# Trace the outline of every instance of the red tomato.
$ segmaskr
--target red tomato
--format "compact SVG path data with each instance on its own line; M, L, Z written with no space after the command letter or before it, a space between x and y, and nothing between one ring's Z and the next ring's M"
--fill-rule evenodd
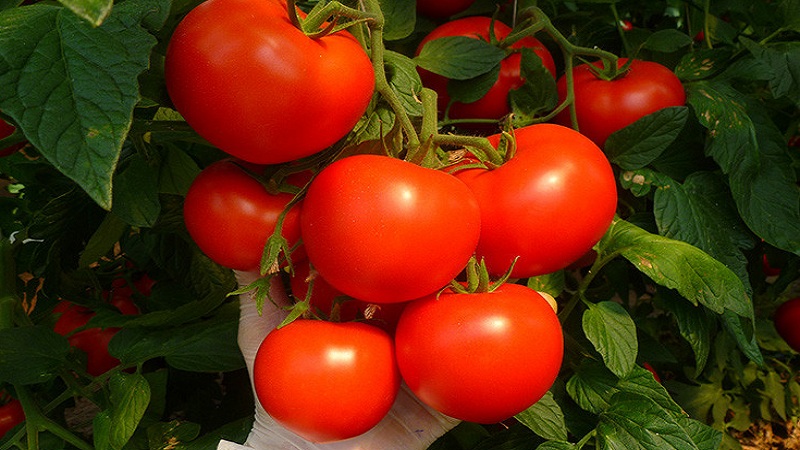
M364 433L376 425L390 410L399 389L400 378L396 363L392 339L383 330L357 322L337 323L314 320L296 320L288 325L270 332L259 347L254 364L254 386L258 399L270 416L287 428L307 440L322 443L347 439Z
M26 419L20 401L16 399L12 399L0 406L0 439L15 427Z
M433 408L453 418L480 423L495 423L508 418L526 409L536 402L550 389L558 374L563 356L563 335L557 316L546 300L534 290L518 284L504 284L492 293L460 294L447 290L439 296L432 295L409 303L399 321L395 337L398 366L405 382L418 398Z
M339 322L359 320L371 325L378 326L393 335L395 329L400 316L406 305L405 302L398 303L374 304L350 298L334 288L317 273L314 277L313 291L311 295L310 304L318 312L329 318L335 301L340 301ZM308 293L309 285L307 279L310 273L309 261L305 260L294 265L294 273L290 280L290 287L293 295L297 301L303 300Z
M550 273L566 267L586 254L603 235L613 219L617 203L616 181L611 166L603 153L593 142L574 130L554 124L537 124L516 130L516 154L506 163L494 170L468 169L456 173L477 196L481 212L481 236L475 255L484 259L490 274L497 275L505 273L516 257L520 257L513 268L512 277L521 278ZM488 138L495 146L499 140L499 134Z
M286 162L316 153L331 145L351 131L366 109L374 91L374 74L371 61L357 40L345 30L316 40L308 37L290 22L284 1L208 0L191 11L179 24L170 40L165 61L166 86L176 108L201 136L224 151L244 160L261 164Z
M781 304L774 313L774 324L778 333L794 351L800 352L800 327L797 325L800 324L800 296L789 300Z
M260 181L231 160L222 160L209 165L194 180L187 193L184 204L184 220L189 234L203 252L215 262L225 267L238 270L255 270L259 267L265 244L274 231L279 216L294 196L287 193L269 193ZM282 228L282 234L292 246L299 241L299 208L295 207L288 212ZM295 252L294 257L302 259L302 252Z
M441 19L446 18L467 10L476 0L416 0L416 6L417 12L421 15L435 19Z
M617 79L609 81L598 78L585 63L573 69L574 83L574 105L580 132L602 147L610 134L631 124L644 116L655 112L666 107L685 105L685 91L678 77L669 69L655 62L634 60L625 74ZM565 109L554 119L558 123L567 126L571 125L569 109ZM566 98L566 77L562 76L556 83L561 101ZM627 58L619 58L619 67L625 64ZM602 67L602 63L596 61L595 66Z
M634 26L630 20L620 20L619 23L619 27L624 31L630 31L634 29Z
M108 353L108 343L119 330L118 328L89 328L73 333L78 328L85 326L95 313L89 308L63 300L56 305L53 311L60 314L54 326L54 331L61 335L66 336L70 345L85 352L87 356L87 372L93 376L97 376L117 366L120 361ZM139 314L139 310L130 299L120 296L114 296L110 303L119 309L121 313L129 315Z
M511 112L508 98L509 91L520 87L524 82L520 72L521 54L519 50L523 48L530 48L541 58L544 65L555 77L556 69L552 56L543 44L533 37L527 37L509 46L511 51L506 58L501 61L499 78L488 92L480 99L471 103L455 102L449 109L449 119L499 119ZM489 41L490 31L492 24L491 18L482 16L472 16L451 21L443 24L431 31L419 44L416 53L418 55L426 43L435 39L452 36L464 36ZM439 75L420 68L419 73L424 85L436 91L438 95L438 108L443 113L451 101L447 91L448 79ZM511 28L502 22L495 21L493 26L496 39L501 40L510 33Z
M338 290L352 297L372 303L387 303L408 301L441 289L461 272L472 255L480 233L480 212L474 196L462 182L445 172L424 168L402 160L380 155L355 155L337 161L324 168L311 183L305 197L300 216L301 234L309 260L323 278Z
M0 139L5 138L12 135L16 129L15 127L0 119ZM25 143L21 143L15 144L3 149L0 149L0 157L4 157L9 156L17 151L23 147L24 147Z
M654 367L650 364L644 361L643 366L643 367L649 371L650 371L654 378L657 382L661 383L661 379Z

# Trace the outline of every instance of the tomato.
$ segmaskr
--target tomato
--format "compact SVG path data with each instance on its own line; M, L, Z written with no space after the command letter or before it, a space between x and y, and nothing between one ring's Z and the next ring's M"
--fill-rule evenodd
M487 93L477 101L469 103L454 102L450 107L448 117L452 119L499 119L511 112L508 99L509 91L519 88L524 82L520 72L521 56L520 49L529 48L542 59L544 65L555 78L556 71L554 62L550 53L540 41L532 37L527 37L510 45L508 55L500 62L500 73L498 79ZM452 36L465 36L489 41L491 25L498 41L504 39L511 31L510 27L499 21L492 22L492 18L481 16L471 16L444 23L430 32L420 43L416 51L417 56L421 51L423 46L434 39ZM420 68L418 70L424 86L434 90L438 95L438 109L443 113L451 101L447 91L448 78Z
M97 376L119 365L119 360L109 354L108 349L109 342L119 330L118 328L88 328L75 332L79 328L84 327L95 314L92 310L84 306L75 304L62 299L53 310L59 316L53 328L59 334L66 336L70 345L85 352L87 357L87 372L93 376ZM138 314L139 310L130 298L117 295L112 297L110 303L122 313L128 315Z
M192 10L178 25L168 45L165 63L166 88L175 107L198 134L227 153L252 163L267 164L286 162L316 153L331 145L351 131L367 108L374 90L374 73L371 61L357 40L345 30L315 40L307 36L290 22L284 1L208 0Z
M301 236L310 262L325 280L342 293L370 303L387 303L408 301L441 289L461 272L473 254L480 234L480 212L475 197L461 181L447 173L422 167L399 159L376 155L355 155L338 160L324 168L311 183L305 196L300 215Z
M778 333L794 351L800 352L800 329L797 324L800 324L800 296L789 300L781 304L774 313L774 324Z
M467 10L476 0L416 0L416 9L419 14L434 19L440 19L449 17Z
M222 160L207 166L193 181L187 193L184 204L184 220L188 232L196 244L210 259L227 268L252 271L259 267L266 242L273 232L280 215L294 196L287 193L269 193L263 184L241 166L231 160ZM299 208L295 207L288 212L282 228L282 234L292 247L299 241L299 225L298 220ZM302 259L301 251L291 256Z
M658 63L634 59L626 73L614 80L602 80L593 73L587 63L577 66L573 69L574 85L574 102L579 130L602 148L608 136L647 115L667 107L685 105L686 98L684 89L678 77L669 69ZM555 122L567 126L571 125L569 107L555 118ZM562 102L566 97L566 77L562 76L556 84ZM628 59L622 57L617 61L620 68ZM602 67L602 63L596 61L595 66Z
M2 139L12 135L16 129L15 127L1 119L0 120L0 139ZM0 150L0 157L5 157L11 155L20 149L24 147L25 143L23 142L21 143L15 144Z
M659 383L661 383L661 379L657 372L653 366L647 362L643 362L643 367L649 371L653 376L655 380Z
M388 413L398 392L400 381L392 339L383 330L358 322L339 323L300 319L269 333L260 346L255 358L253 375L254 387L258 400L270 416L288 429L309 441L323 443L347 439L364 433L376 425Z
M333 287L318 274L315 274L310 303L316 314L321 314L325 317L330 317L333 308L334 302L339 301L339 321L343 322L358 320L368 324L380 327L389 333L393 334L400 316L406 304L405 302L398 303L374 304L355 299L349 298ZM297 301L303 300L308 294L310 269L309 261L305 260L294 264L294 272L290 279L290 287L293 295Z
M621 29L626 32L634 29L634 26L630 20L620 20L618 26L619 24L620 29Z
M546 300L534 290L518 284L504 284L491 293L461 294L447 290L437 298L436 294L409 303L399 321L395 337L398 367L406 384L420 400L444 414L462 420L481 423L495 423L508 418L526 409L536 402L550 389L558 374L563 356L563 335L557 316Z
M602 151L586 137L571 129L556 124L538 124L515 130L517 153L509 160L495 170L469 169L457 172L456 176L464 181L477 197L481 212L481 234L475 255L484 259L490 273L497 276L506 272L517 257L511 277L522 278L549 273L565 268L588 252L607 230L614 216L617 203L616 179L609 163ZM499 134L488 137L495 146L499 141Z
M11 399L0 406L0 439L15 427L25 420L24 412L20 401L16 399Z

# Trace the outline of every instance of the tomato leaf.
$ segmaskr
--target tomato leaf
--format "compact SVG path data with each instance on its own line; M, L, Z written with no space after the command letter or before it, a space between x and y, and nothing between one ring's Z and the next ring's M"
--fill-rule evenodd
M161 193L185 196L193 180L199 174L200 169L196 162L185 152L173 145L165 145L165 150L164 159L159 168L158 192Z
M423 115L422 105L419 99L422 88L422 83L413 60L399 53L390 51L386 51L384 55L385 68L387 72L387 77L390 86L398 96L404 109L409 115L418 117Z
M133 109L138 99L138 75L148 67L150 51L156 42L155 38L136 24L156 10L163 10L165 6L154 1L136 0L118 5L100 27L93 27L65 8L41 4L7 10L0 13L0 39L7 44L0 47L0 108L18 124L29 141L60 171L75 181L102 207L110 209L112 202L111 179L131 122Z
M0 382L6 382L12 384L27 385L41 383L51 379L58 369L64 365L70 348L67 340L48 327L42 326L30 326L26 327L0 329Z
M644 169L631 170L620 173L619 180L622 187L631 191L637 197L641 197L650 193L653 187L660 188L669 188L674 181L667 176L651 169L643 168Z
M796 103L800 103L800 44L796 42L779 43L768 46L761 45L745 37L739 37L742 43L754 57L757 64L761 66L765 72L769 74L767 79L771 94L775 99L788 97Z
M430 41L423 46L419 55L414 59L417 65L422 68L450 79L463 80L474 78L491 70L505 58L505 52L497 46L482 40L461 36L448 36Z
M79 259L79 267L83 268L87 268L102 257L108 254L113 247L120 239L128 228L127 224L112 213L107 213L100 225L90 238L82 252Z
M471 103L480 99L487 94L498 79L500 72L500 66L499 64L488 71L473 78L465 80L450 80L447 84L447 94L451 97L451 101L456 101L464 103Z
M517 126L530 122L535 117L541 115L554 109L558 103L558 95L554 78L544 65L540 57L530 48L523 48L520 68L522 77L525 81L522 86L509 92L509 100L516 119L520 122Z
M699 449L687 432L678 422L675 416L662 408L649 397L633 393L621 392L612 397L609 408L601 414L597 429L597 437L601 448L613 450L666 450L670 449L681 450Z
M385 18L384 31L383 36L385 40L390 41L402 39L408 37L414 30L416 22L416 4L415 0L379 0L380 8Z
M716 327L716 321L706 309L695 306L678 295L673 291L669 290L660 293L664 307L673 314L678 325L680 334L690 345L695 355L695 373L698 374L702 372L707 362L711 350L712 334Z
M112 10L113 4L113 0L59 0L60 3L68 8L74 13L90 24L95 27L101 25Z
M616 375L622 377L628 374L633 369L638 352L638 343L635 324L625 309L619 304L608 301L596 303L587 303L588 308L583 315L583 329L586 336L592 343L597 351L601 354L607 367Z
M610 135L603 147L610 161L627 170L633 170L645 167L661 155L676 139L686 123L688 116L688 107L668 107L645 116L628 126Z
M93 420L94 439L95 449L100 450L122 449L128 442L133 435L139 424L150 401L150 388L144 376L137 374L114 373L109 380L110 400L110 407L98 413Z
M539 445L535 450L572 450L578 447L576 445L568 442L560 441L548 441Z
M692 81L706 79L724 70L731 59L732 54L732 50L726 47L711 49L704 49L688 53L682 57L675 69L676 75L683 81Z
M113 186L113 195L116 200L112 208L112 212L126 223L139 227L152 227L158 219L161 209L158 194L158 170L151 167L138 155L133 155L128 165L119 173Z
M539 291L545 292L555 297L561 294L564 290L566 286L566 277L565 272L563 270L528 278L526 285L530 288Z
M559 405L555 400L551 391L548 391L539 401L524 411L515 415L516 419L536 433L540 437L551 440L567 441L568 435L564 415Z
M671 53L679 50L692 44L692 38L685 33L675 29L669 28L656 31L649 36L642 46L646 49L665 53Z

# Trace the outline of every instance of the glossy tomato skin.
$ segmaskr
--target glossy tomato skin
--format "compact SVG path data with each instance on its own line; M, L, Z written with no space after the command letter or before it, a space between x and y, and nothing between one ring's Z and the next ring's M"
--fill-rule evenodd
M484 260L490 273L498 277L508 270L515 258L519 257L512 272L512 277L521 278L550 273L564 268L580 258L598 242L610 225L615 213L617 202L616 180L610 164L600 149L586 137L571 129L556 124L538 124L515 130L517 148L514 157L495 170L469 169L455 173L476 194L481 211L481 234L475 255ZM488 137L495 147L499 141L499 134Z
M563 333L555 312L544 298L535 291L522 285L504 284L492 293L460 294L447 290L438 297L433 295L410 302L399 321L395 337L398 366L405 382L418 398L431 407L453 418L480 423L496 423L517 414L539 400L551 387L559 372L563 356Z
M480 99L471 103L454 102L447 115L452 119L499 119L511 112L508 99L509 91L520 87L524 82L520 72L521 53L512 51L500 64L500 73L498 79L489 91ZM512 29L502 22L496 21L492 24L491 18L482 16L471 16L447 22L432 30L419 44L416 54L420 53L424 45L435 39L452 36L465 36L490 41L490 28L493 26L495 37L500 40L506 37ZM448 79L442 76L420 68L418 71L425 86L438 92L438 108L442 114L451 100L447 92ZM554 77L556 72L555 64L550 53L540 41L532 37L527 37L509 46L511 50L524 48L531 48L542 60L543 64Z
M93 376L98 376L119 365L119 360L108 353L108 345L113 337L119 330L118 328L88 328L74 332L78 328L85 326L95 314L92 310L84 306L61 300L52 311L59 315L54 326L54 332L66 336L70 345L85 352L87 357L87 372ZM128 315L139 314L139 310L129 297L116 296L109 302L122 313Z
M417 11L420 15L434 19L441 19L446 18L467 10L476 0L416 0L416 7Z
M0 406L0 439L15 427L25 420L24 412L20 401L16 399L11 399L11 400Z
M388 413L398 392L400 381L392 339L383 330L358 322L340 323L300 319L269 333L260 346L254 361L254 387L260 403L271 417L296 434L311 442L321 443L337 441L357 436L371 429Z
M667 107L685 105L686 98L684 88L677 76L668 68L655 62L640 60L634 60L625 75L611 81L600 79L592 72L587 64L576 66L573 71L574 83L574 102L579 130L601 147L612 133L626 127L642 117ZM566 109L555 118L555 122L567 126L571 125L569 109ZM556 84L561 101L566 97L566 77L562 76ZM621 68L625 63L627 58L620 58L617 63ZM594 64L601 68L601 63Z
M388 303L408 301L438 290L451 281L464 267L473 253L480 234L480 211L474 196L460 180L445 172L424 168L399 159L376 155L355 155L334 162L321 171L312 182L304 199L300 215L301 234L309 261L325 280L338 290L354 298L371 303Z
M374 91L374 74L371 62L357 40L347 32L339 32L314 41L290 23L284 1L208 0L195 8L181 21L170 40L165 61L166 87L175 107L202 137L229 154L253 163L272 164L291 161L323 150L350 132L366 109ZM308 127L313 123L313 133Z
M267 239L274 232L278 217L294 196L287 193L270 193L259 181L240 165L232 160L221 160L206 167L195 179L188 190L184 203L184 221L188 232L200 249L215 262L227 268L250 271L258 269ZM287 214L282 227L282 234L292 247L299 241L299 207L294 207ZM298 250L292 256L302 260L302 251Z
M778 333L794 351L800 352L800 296L789 300L781 304L774 313L774 324Z

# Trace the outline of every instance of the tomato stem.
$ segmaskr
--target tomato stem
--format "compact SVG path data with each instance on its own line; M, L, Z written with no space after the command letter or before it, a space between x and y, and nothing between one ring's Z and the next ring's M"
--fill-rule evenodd
M13 326L13 318L15 307L18 304L16 294L16 266L13 253L12 243L0 232L0 329L9 328Z
M81 450L93 450L93 447L56 422L53 421L44 415L34 400L33 397L24 386L15 385L14 387L18 398L22 405L25 416L28 448L33 449L39 449L39 432L45 429L75 447Z

